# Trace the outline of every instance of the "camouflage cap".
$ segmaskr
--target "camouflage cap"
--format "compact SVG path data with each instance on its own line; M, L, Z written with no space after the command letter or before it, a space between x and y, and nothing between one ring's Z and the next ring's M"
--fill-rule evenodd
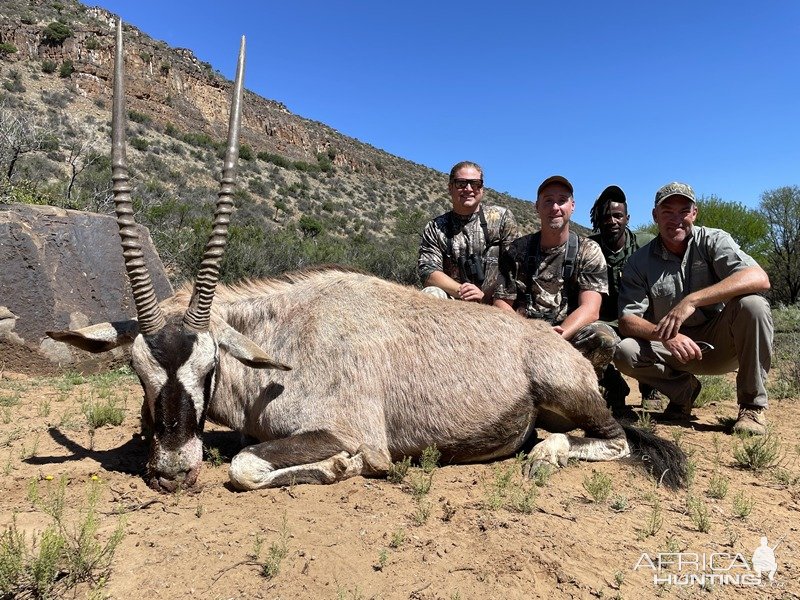
M692 202L696 202L694 192L691 186L687 184L678 182L672 182L661 187L656 193L654 206L658 206L663 201L672 196L681 196L688 199Z
M542 190L547 186L555 183L563 185L568 188L571 194L574 193L573 187L571 183L565 177L558 175L554 175L545 179L539 186L537 190L537 198L541 194Z

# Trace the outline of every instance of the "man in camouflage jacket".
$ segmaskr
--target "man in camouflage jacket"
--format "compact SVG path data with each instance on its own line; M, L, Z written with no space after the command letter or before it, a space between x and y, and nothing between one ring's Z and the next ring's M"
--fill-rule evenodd
M599 378L610 362L619 339L609 324L598 322L602 296L608 293L606 263L599 245L595 242L570 232L569 223L575 207L572 184L565 177L553 176L544 180L537 190L536 209L541 221L542 231L517 239L501 257L500 282L494 296L496 306L533 318L543 319L551 323L555 332L569 341L591 361ZM571 236L577 243L577 251L570 274L564 268Z
M451 298L474 302L491 303L498 278L498 262L501 251L505 251L517 236L517 224L512 213L508 208L481 205L484 194L482 168L474 162L465 161L455 164L450 172L448 188L453 209L437 217L426 225L421 238L418 262L418 274L425 287L423 291L441 298Z

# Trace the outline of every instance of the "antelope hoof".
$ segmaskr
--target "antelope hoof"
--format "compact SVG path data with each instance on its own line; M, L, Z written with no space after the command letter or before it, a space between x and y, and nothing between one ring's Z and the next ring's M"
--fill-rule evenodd
M566 466L568 461L570 445L567 436L563 434L552 434L535 446L529 455L528 462L526 469L526 474L530 475L534 471L537 464L545 463L561 467Z

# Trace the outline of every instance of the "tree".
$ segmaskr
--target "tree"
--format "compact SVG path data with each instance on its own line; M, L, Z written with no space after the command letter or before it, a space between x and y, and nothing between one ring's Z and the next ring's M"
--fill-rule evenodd
M751 209L738 202L727 202L712 194L710 197L702 197L698 199L698 215L696 225L718 228L730 233L743 250L761 264L765 266L770 248L767 238L769 226L763 215L756 210Z
M33 113L26 113L9 109L4 105L0 104L0 166L5 172L6 178L10 180L14 173L17 162L22 155L39 150L45 145L52 136L52 131L36 124Z
M65 40L73 35L72 31L66 24L56 21L54 21L47 25L47 26L42 32L42 38L44 42L50 45L60 45Z
M772 299L789 304L795 304L800 298L800 186L785 186L764 192L761 197L760 208L769 226L767 237L771 247L768 269L772 286Z

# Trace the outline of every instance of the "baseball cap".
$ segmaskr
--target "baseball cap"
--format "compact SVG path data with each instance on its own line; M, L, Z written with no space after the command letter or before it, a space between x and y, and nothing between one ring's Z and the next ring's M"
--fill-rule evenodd
M572 185L565 177L558 175L554 175L545 179L539 186L537 190L537 197L541 193L542 189L551 184L556 183L566 186L569 190L571 194L575 192Z
M626 197L623 191L619 186L615 185L610 185L604 189L598 197L597 200L606 199L613 201L613 202L626 203Z
M693 189L690 185L678 182L672 182L661 187L656 193L654 206L658 206L662 202L671 196L675 195L684 197L695 203L696 201Z

